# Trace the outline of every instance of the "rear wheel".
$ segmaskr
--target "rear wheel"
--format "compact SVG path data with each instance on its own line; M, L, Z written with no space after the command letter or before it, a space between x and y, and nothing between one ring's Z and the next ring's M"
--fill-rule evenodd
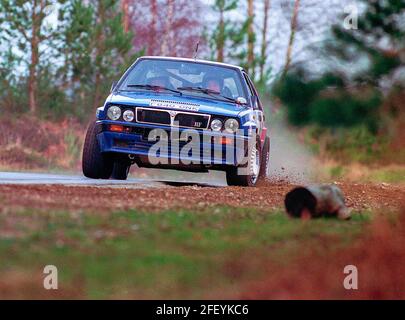
M101 152L97 138L97 130L96 123L92 122L88 127L85 139L83 151L82 162L82 167L83 173L86 177L96 179L109 179L112 173L113 167L113 163L111 155Z
M131 164L129 161L126 161L122 160L120 161L116 161L114 164L112 174L112 178L118 180L126 180L128 177L129 172Z
M227 168L226 173L226 177L228 185L233 186L247 186L251 187L255 186L259 178L261 163L261 155L260 142L257 138L256 143L252 144L249 148L247 155L247 164L242 167L231 167Z
M270 159L270 141L269 137L266 137L265 140L262 150L261 159L261 164L259 176L259 180L261 181L267 179L269 171Z

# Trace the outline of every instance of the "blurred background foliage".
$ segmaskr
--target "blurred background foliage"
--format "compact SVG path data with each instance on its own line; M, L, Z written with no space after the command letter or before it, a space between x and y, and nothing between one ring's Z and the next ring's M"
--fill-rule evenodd
M117 78L140 53L132 50L133 33L124 31L122 24L123 15L120 9L120 3L115 0L96 0L92 1L64 0L34 1L0 0L0 43L1 47L0 56L1 65L0 104L1 109L10 112L29 112L36 116L49 119L62 118L66 116L75 116L81 119L87 119L90 111L98 107L108 92L112 82Z
M383 1L364 1L365 8L358 18L357 29L345 29L342 23L332 26L330 38L323 43L322 57L324 61L335 59L335 63L320 72L314 72L304 64L296 65L278 78L271 89L272 97L285 106L288 120L293 125L299 127L310 127L308 134L317 153L327 153L337 160L347 160L368 163L376 160L401 163L405 162L403 149L404 143L397 144L403 137L403 132L405 104L403 100L405 84L405 0L395 0ZM396 142L398 153L394 154L393 147Z

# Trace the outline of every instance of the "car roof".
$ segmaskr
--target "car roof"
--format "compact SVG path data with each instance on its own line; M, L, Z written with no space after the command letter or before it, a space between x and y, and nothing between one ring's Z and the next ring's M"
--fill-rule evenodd
M230 64L205 60L187 58L177 57L157 56L142 56L138 58L141 59L149 59L162 60L177 61L192 62L204 64L215 65L223 67L224 67L237 69L241 71L245 70L242 67Z

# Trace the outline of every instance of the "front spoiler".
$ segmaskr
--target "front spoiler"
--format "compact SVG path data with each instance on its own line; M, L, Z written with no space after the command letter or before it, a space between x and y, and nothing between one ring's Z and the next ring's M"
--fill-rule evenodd
M193 130L181 128L173 128L166 126L160 126L143 124L106 121L97 121L98 131L97 137L101 152L116 153L131 155L140 160L152 164L191 164L207 166L218 165L227 165L236 166L244 163L244 157L247 148L248 136L238 136L234 134L220 133L207 130ZM173 140L169 138L168 141L149 141L145 133L149 132L154 129L159 129L173 135L177 138L183 134L192 132L200 137L199 139L195 136L196 142ZM108 129L110 124L121 125L127 127L132 132L113 132ZM220 139L226 139L233 142L228 144L222 144Z

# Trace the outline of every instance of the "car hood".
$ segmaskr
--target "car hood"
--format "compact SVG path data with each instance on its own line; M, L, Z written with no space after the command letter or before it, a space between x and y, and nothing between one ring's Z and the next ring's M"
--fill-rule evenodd
M235 103L223 101L219 101L197 97L183 96L170 94L147 92L118 92L110 95L106 102L117 104L122 104L130 106L155 107L167 109L182 110L192 112L197 112L237 117L240 112L246 109L246 108ZM163 103L164 107L160 107L156 105L158 103ZM174 106L170 106L173 102Z

